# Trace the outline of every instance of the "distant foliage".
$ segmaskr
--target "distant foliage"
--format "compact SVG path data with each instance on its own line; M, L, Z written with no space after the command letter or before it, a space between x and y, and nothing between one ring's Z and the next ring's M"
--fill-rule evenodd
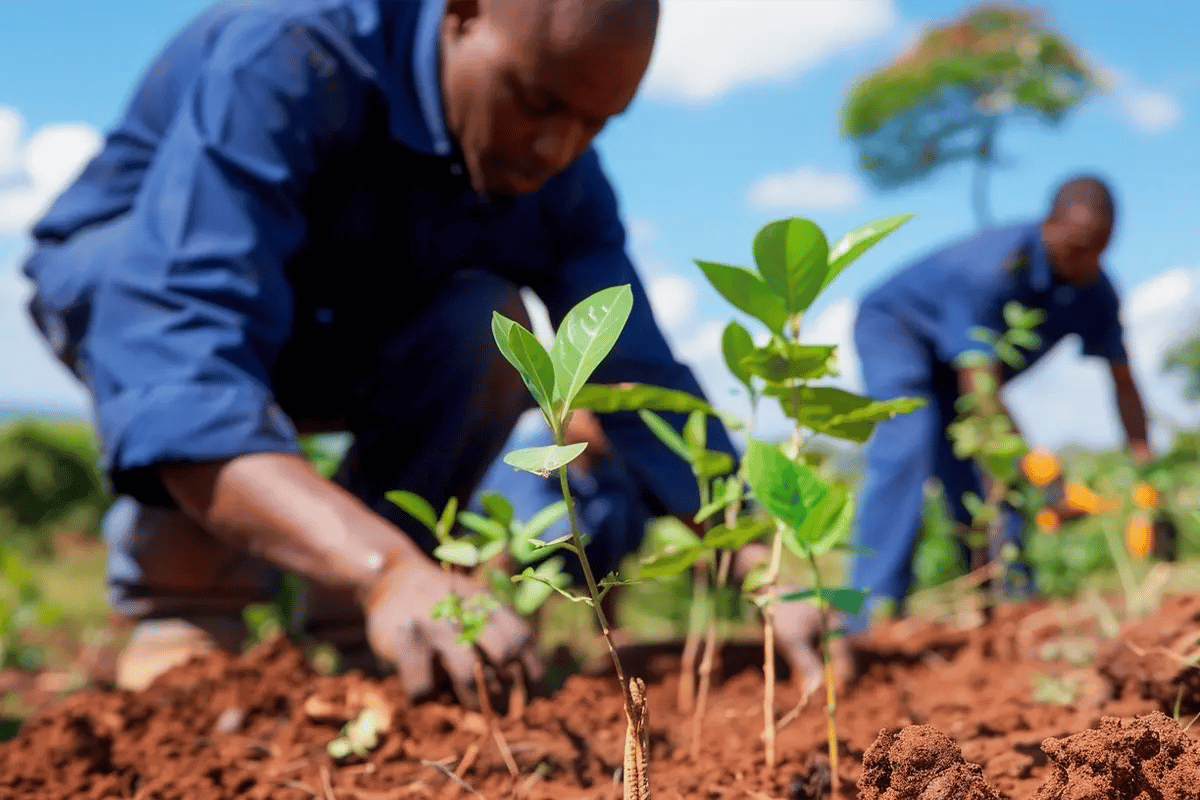
M980 225L988 224L986 181L989 169L997 163L996 140L1004 120L1017 117L1032 118L1045 125L1055 126L1092 91L1103 89L1105 83L1068 41L1045 25L1038 11L996 4L972 8L952 22L930 28L907 54L861 80L852 90L844 109L843 131L857 146L861 170L876 189L891 190L919 181L940 168L956 162L973 162L976 166L975 206Z
M101 518L113 500L106 488L98 465L99 453L93 434L85 423L21 420L0 428L0 532L38 555L48 555L52 549L52 535L56 528L91 534L98 533Z

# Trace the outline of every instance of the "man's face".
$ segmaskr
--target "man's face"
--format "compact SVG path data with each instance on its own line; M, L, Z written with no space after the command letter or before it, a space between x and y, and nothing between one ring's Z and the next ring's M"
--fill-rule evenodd
M1093 283L1100 277L1100 259L1110 240L1112 231L1112 223L1099 212L1085 205L1067 206L1061 213L1046 220L1043 227L1043 235L1056 274L1071 284L1086 285Z
M571 31L570 4L556 14L569 16L567 20L551 25L543 12L541 24L530 18L536 15L491 14L491 1L450 0L442 35L442 78L450 131L460 146L473 187L490 198L513 197L534 192L583 153L611 116L621 113L628 106L649 63L654 38L613 32L586 34ZM525 5L537 10L543 3L533 0Z

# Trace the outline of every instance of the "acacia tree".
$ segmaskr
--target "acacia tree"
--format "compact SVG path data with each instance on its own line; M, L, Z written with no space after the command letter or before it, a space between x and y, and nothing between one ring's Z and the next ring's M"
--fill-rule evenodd
M954 162L974 162L973 203L979 227L989 226L988 179L997 162L996 141L1001 125L1010 118L1025 117L1054 128L1091 92L1105 89L1105 83L1069 42L1048 27L1039 11L1012 6L987 5L973 8L954 21L930 28L907 54L862 79L852 89L843 113L843 132L856 144L861 171L875 188L884 191L911 184Z

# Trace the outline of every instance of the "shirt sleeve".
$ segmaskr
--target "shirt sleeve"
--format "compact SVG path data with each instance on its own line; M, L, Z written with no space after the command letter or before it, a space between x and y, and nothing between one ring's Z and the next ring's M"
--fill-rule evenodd
M158 462L219 460L253 452L300 452L294 427L273 399L269 373L292 327L292 293L284 268L289 258L301 247L307 233L303 202L306 184L327 151L354 134L362 83L339 53L335 33L262 20L255 25L230 27L186 94L147 173L123 237L95 286L89 331L83 349L84 375L94 396L96 421L103 446L104 464L116 491L150 502L171 503L152 469Z
M981 327L999 335L1001 331L995 311L984 290L972 281L957 279L948 287L944 297L936 333L936 344L939 360L957 367L969 357L987 360L995 359L989 344L976 337Z
M706 397L691 369L675 358L654 317L646 291L628 255L625 229L620 220L616 198L594 149L589 149L563 177L557 193L561 250L552 279L531 287L543 301L555 328L574 305L596 291L616 285L630 284L634 300L628 322L612 351L589 380L596 383L639 382L687 392L700 397ZM699 508L699 494L690 467L657 439L633 411L603 415L602 427L638 482L671 515L690 518ZM727 432L718 419L708 418L708 448L737 456ZM686 418L683 414L663 414L664 419L681 431Z
M1097 304L1098 312L1094 323L1081 337L1081 349L1082 355L1102 358L1114 364L1128 364L1128 355L1124 340L1124 330L1120 317L1120 301L1115 289L1105 275L1100 288L1101 298Z

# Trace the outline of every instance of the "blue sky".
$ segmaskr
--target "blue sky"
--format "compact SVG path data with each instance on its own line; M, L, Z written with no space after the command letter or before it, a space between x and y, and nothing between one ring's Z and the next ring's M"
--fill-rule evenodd
M810 338L842 343L848 384L855 385L854 355L846 339L855 301L867 288L912 257L973 230L967 170L947 169L917 187L877 196L856 176L853 148L839 135L840 106L856 77L896 56L923 26L959 14L967 4L937 0L666 0L656 61L634 107L605 131L598 141L631 229L631 247L656 300L656 309L679 356L694 364L718 402L732 402L714 350L715 336L731 314L715 293L700 284L694 258L749 264L751 237L767 221L789 215L808 216L834 237L868 219L911 210L918 217L842 275L810 313ZM1200 169L1189 145L1200 140L1195 112L1200 75L1192 57L1200 4L1153 0L1078 0L1043 4L1051 23L1118 79L1117 91L1087 103L1056 131L1021 121L1007 125L999 146L1014 162L993 177L991 203L998 221L1025 219L1041 214L1052 188L1063 176L1083 170L1103 172L1117 189L1122 216L1108 259L1110 274L1125 297L1131 350L1153 408L1189 425L1200 418L1178 399L1178 386L1157 370L1161 350L1200 309L1200 245L1195 234ZM83 396L30 334L18 307L27 287L15 276L28 219L67 179L117 116L142 68L175 29L209 3L191 0L6 0L0 4L0 246L0 406L84 408ZM1070 344L1009 391L1019 417L1033 439L1053 447L1073 441L1100 447L1118 443L1118 430L1101 370L1079 360ZM770 177L791 203L766 207L753 203L753 186Z

